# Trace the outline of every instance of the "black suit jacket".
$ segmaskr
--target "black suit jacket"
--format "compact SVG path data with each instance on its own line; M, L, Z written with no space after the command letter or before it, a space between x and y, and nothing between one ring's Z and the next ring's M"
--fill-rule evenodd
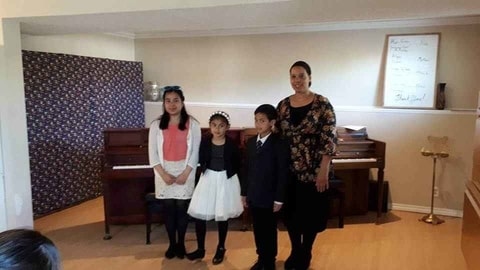
M252 137L247 141L246 150L246 158L245 167L246 171L242 181L241 190L242 196L246 196L248 204L254 207L272 208L274 201L283 202L285 197L287 180L289 173L289 166L290 150L286 141L281 138L279 134L272 133L267 139L261 148L257 152L256 145L257 136Z

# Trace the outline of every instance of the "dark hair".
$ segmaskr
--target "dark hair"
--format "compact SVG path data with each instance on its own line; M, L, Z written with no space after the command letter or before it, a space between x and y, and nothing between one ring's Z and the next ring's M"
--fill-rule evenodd
M269 104L263 104L256 108L256 109L254 113L255 115L259 113L262 113L266 115L269 121L278 119L277 118L277 111L273 105Z
M57 249L51 240L37 231L25 229L14 229L0 233L0 269L21 269L44 270L56 270L61 269L61 265L59 253Z
M183 103L185 100L185 98L182 91L180 86L165 86L162 98L163 102L163 112L164 112L160 117L160 123L159 125L160 129L167 129L170 119L170 115L166 112L165 107L165 98L166 94L173 92L179 95L180 98ZM185 130L186 128L186 122L188 121L189 117L184 104L183 105L180 114L180 121L177 127L181 130Z
M214 120L220 120L224 122L228 125L230 126L230 117L226 112L222 111L216 111L210 115L209 119L209 123L210 123Z
M306 62L302 61L298 61L294 63L291 67L289 71L290 73L291 71L294 67L300 67L304 68L309 76L311 76L311 69L310 67ZM309 88L311 85L311 80L309 83Z

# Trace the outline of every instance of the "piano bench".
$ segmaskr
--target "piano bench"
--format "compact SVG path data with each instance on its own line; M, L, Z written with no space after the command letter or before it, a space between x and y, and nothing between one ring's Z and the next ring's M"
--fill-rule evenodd
M146 227L146 243L147 245L151 244L150 238L152 219L153 214L161 212L163 207L162 208L161 200L157 199L154 192L150 192L152 193L148 193L145 195L146 207L146 223L145 221Z
M344 223L345 201L345 182L340 179L336 178L334 179L330 179L329 182L329 195L331 199L339 199L338 216L338 225L339 229L344 227Z

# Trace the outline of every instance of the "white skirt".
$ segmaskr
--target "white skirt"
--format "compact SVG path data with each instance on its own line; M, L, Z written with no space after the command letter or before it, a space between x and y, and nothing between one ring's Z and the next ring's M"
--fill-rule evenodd
M155 170L155 191L157 199L190 199L193 193L195 184L195 169L193 169L186 180L185 184L181 185L174 183L170 185L167 185L160 175L159 176ZM165 171L176 177L182 173L186 167L186 163L184 159L180 161L164 161L163 167Z
M193 194L188 211L188 214L193 217L203 220L208 220L223 221L240 216L243 211L243 206L241 200L239 179L237 175L232 176L231 178L227 179L226 171L215 171L207 169L201 176Z

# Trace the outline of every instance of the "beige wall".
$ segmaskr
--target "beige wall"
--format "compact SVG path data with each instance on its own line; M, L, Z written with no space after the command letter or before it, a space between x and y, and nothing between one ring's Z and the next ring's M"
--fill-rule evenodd
M396 29L337 31L309 33L261 35L219 37L152 39L135 40L137 60L144 62L144 72L145 80L156 80L162 85L181 84L189 94L187 99L198 102L256 103L275 101L291 93L288 75L288 69L295 60L304 59L311 64L313 71L312 89L329 97L333 104L344 106L382 106L381 70L385 34L410 33L441 32L440 50L437 80L447 83L447 108L476 108L478 85L475 72L480 69L480 61L474 61L480 54L480 25L458 26Z
M6 22L4 25L4 37L8 40L3 47L3 60L0 64L4 65L0 70L0 78L2 81L0 91L0 120L1 124L0 135L2 142L4 177L1 182L5 192L5 203L0 202L0 216L5 216L5 221L7 228L24 227L33 227L33 221L31 197L30 176L27 137L25 107L23 87L23 79L21 55L20 27L18 22Z
M6 199L6 195L4 183L4 162L2 146L2 131L1 133L2 127L2 113L0 109L0 231L4 231L7 227L7 222ZM6 86L4 85L5 79L4 50L2 45L0 45L0 89L4 89Z
M134 43L133 39L109 35L99 34L77 34L75 35L62 35L44 36L22 35L22 49L25 50L59 53L105 58L120 60L135 61L134 50Z
M329 97L336 109L339 125L353 124L367 126L370 137L387 142L387 155L385 177L390 183L392 203L398 209L429 212L432 171L432 160L419 155L421 147L427 145L426 137L430 135L450 137L451 157L437 163L437 185L441 193L435 202L441 213L455 215L461 214L463 199L464 183L471 177L474 118L478 90L476 71L480 69L480 63L475 55L480 55L480 25L453 26L399 29L364 30L287 34L190 38L148 39L135 41L136 59L143 62L145 80L157 80L161 85L178 84L185 88L188 110L206 126L209 113L219 108L227 111L232 115L234 126L253 126L252 114L256 105L263 103L275 104L283 97L292 93L289 83L288 68L296 59L304 59L311 64L313 71L313 82L312 89ZM399 33L420 33L441 32L440 53L437 80L447 83L447 107L470 111L443 111L377 108L382 104L381 87L382 60L385 35ZM146 103L146 125L161 113L161 104Z

